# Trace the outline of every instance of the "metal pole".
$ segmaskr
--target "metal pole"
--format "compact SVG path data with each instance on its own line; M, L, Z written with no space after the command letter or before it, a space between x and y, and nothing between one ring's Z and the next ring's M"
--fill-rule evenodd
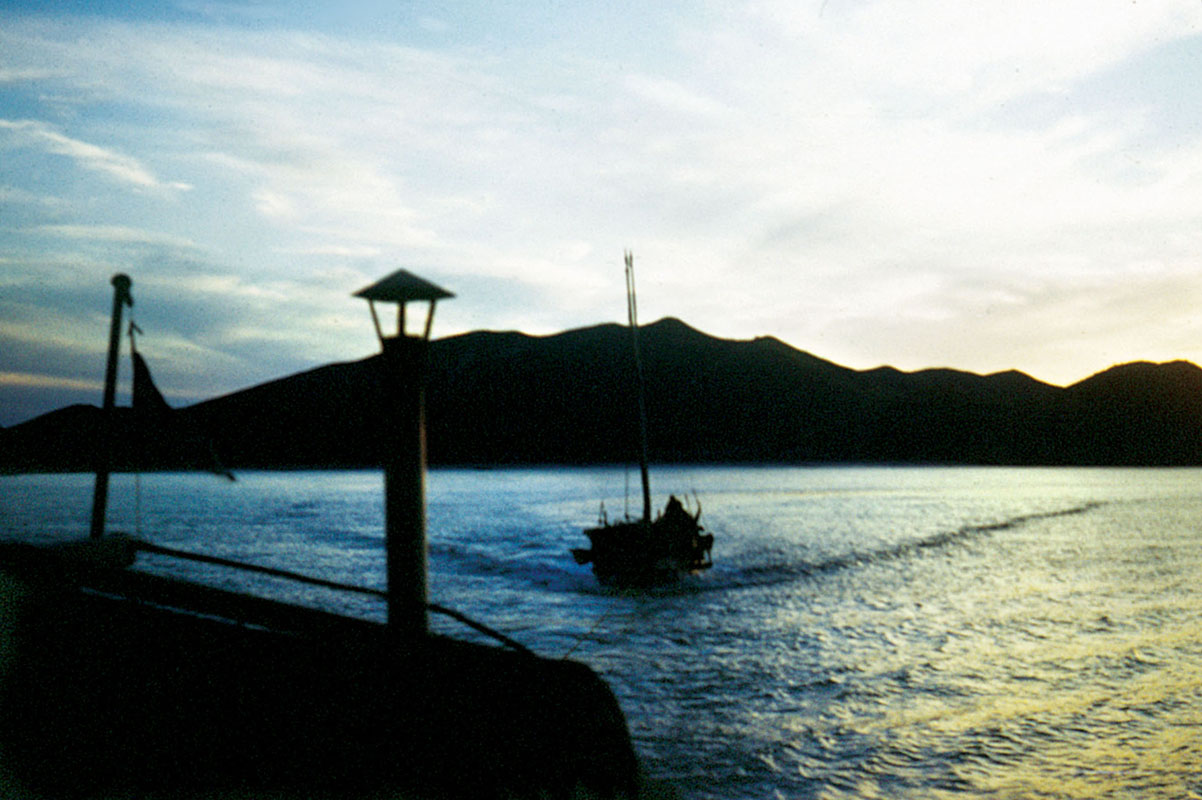
M421 338L402 335L382 340L383 352L384 386L389 390L384 402L392 404L394 413L381 415L392 421L385 441L384 466L387 575L389 599L388 626L394 637L411 641L425 636L428 632L427 609L427 560L425 482L426 464L425 401L424 394L427 366L427 342Z
M130 290L133 282L127 275L119 273L113 276L111 282L114 292L100 429L96 463L96 471L90 532L91 539L101 539L104 534L112 440L112 411L114 406L122 316L124 305L134 305Z

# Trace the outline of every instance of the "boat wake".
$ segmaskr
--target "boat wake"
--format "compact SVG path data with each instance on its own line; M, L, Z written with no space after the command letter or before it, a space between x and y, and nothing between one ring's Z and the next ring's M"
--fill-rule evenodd
M1050 511L1019 515L997 522L967 525L955 530L938 532L927 537L862 551L855 551L818 560L791 560L786 553L778 551L779 560L774 559L765 563L747 563L740 565L737 559L724 559L713 571L711 580L694 590L733 589L775 585L813 578L854 568L909 558L963 544L982 537L1019 528L1037 521L1084 514L1088 513L1105 504L1101 502L1089 502L1080 505Z
M490 551L486 548L470 548L459 544L429 543L431 570L437 571L442 564L457 574L466 574L481 577L493 577L531 586L554 593L603 593L588 568L576 566L565 548L561 557L558 551L551 556L543 552L532 552L506 557Z
M927 537L815 559L797 559L797 553L781 548L736 554L722 554L713 569L700 576L686 576L677 581L660 586L630 590L601 586L587 568L574 565L566 551L541 546L522 551L502 553L491 547L467 545L461 542L430 542L431 571L445 570L455 574L497 579L527 586L555 594L621 594L631 592L656 596L666 596L778 585L815 578L856 568L930 554L1002 532L1017 529L1038 521L1088 513L1104 503L1091 502L1062 509L1018 515L998 521L967 525L954 530L937 532Z

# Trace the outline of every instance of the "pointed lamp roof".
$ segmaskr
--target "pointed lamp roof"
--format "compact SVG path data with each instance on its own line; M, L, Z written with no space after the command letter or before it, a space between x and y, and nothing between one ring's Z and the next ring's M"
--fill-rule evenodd
M433 301L455 297L452 293L403 269L400 269L371 285L355 292L353 296L373 301L392 302L403 304L412 301Z

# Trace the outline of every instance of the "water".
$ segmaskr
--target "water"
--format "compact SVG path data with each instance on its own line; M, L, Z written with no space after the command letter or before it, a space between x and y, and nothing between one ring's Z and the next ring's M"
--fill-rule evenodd
M544 655L578 658L596 668L617 692L646 770L688 798L1202 798L1202 575L1202 470L819 467L674 467L653 471L658 505L669 492L702 498L703 522L716 537L714 570L680 585L643 594L603 589L567 555L604 500L611 516L621 515L628 475L620 469L434 470L428 480L431 599L488 623ZM381 475L369 472L245 472L234 485L203 475L114 476L110 526L167 545L272 565L375 588L383 588ZM76 538L86 530L92 478L69 475L0 477L0 530L31 541ZM146 567L361 616L383 618L379 601L144 557ZM435 628L469 638L475 635L451 621L435 617Z

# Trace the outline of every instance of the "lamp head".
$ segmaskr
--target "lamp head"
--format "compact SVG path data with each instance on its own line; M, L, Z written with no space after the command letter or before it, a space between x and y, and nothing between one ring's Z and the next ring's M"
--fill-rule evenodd
M368 300L376 327L377 334L382 344L386 337L381 328L375 308L375 302L396 303L398 307L398 322L397 337L404 336L405 308L408 303L416 301L428 301L429 309L423 332L422 339L429 340L435 305L438 300L455 297L452 293L403 269L400 269L373 284L355 292L353 296Z

